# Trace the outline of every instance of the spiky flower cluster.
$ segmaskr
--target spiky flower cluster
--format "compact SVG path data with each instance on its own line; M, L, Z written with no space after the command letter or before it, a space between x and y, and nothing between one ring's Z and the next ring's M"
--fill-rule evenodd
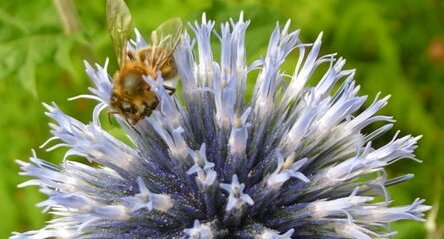
M11 238L191 238L195 239L228 238L362 238L389 238L395 233L390 230L389 223L402 219L423 220L423 212L430 208L418 199L408 206L392 206L387 187L411 178L411 174L388 179L384 167L400 159L407 158L413 159L418 137L397 135L383 147L374 148L371 142L392 128L393 117L375 115L387 103L388 97L374 100L367 109L362 107L367 97L358 95L359 88L353 80L354 70L342 70L345 60L333 54L318 57L322 35L312 44L303 43L299 38L299 31L289 32L289 22L281 29L278 25L271 35L267 52L264 57L247 65L244 39L248 23L241 15L240 19L222 24L219 33L214 30L215 22L206 20L205 15L200 23L190 24L194 40L185 32L174 54L183 88L182 92L172 97L165 92L162 79L145 78L158 95L161 103L153 115L132 126L117 115L117 119L134 144L128 145L114 138L101 127L98 114L108 106L113 81L106 67L86 65L86 71L97 87L89 89L95 95L85 96L99 100L91 123L85 124L65 114L54 104L46 106L49 115L56 123L50 124L54 140L62 141L47 150L66 145L68 149L61 165L55 165L33 156L26 162L19 161L24 175L36 177L20 186L37 185L49 198L38 205L56 216L42 230L14 234ZM280 70L288 54L297 54L299 59L293 73L289 76ZM216 36L221 43L221 62L216 62L212 54L210 38ZM319 82L311 87L307 83L321 65L328 65ZM257 74L251 100L246 100L247 77ZM128 44L133 52L148 45L137 32L136 39ZM385 122L382 127L369 133L363 133L363 129L373 122ZM68 160L73 155L84 157L88 162Z

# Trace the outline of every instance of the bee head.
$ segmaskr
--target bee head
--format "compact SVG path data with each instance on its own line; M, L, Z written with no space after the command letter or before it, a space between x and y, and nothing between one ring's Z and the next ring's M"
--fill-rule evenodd
M158 104L158 100L152 101L133 101L121 99L114 95L111 98L111 108L115 110L119 114L129 121L134 125L141 119L146 116L151 115L152 111L156 108Z

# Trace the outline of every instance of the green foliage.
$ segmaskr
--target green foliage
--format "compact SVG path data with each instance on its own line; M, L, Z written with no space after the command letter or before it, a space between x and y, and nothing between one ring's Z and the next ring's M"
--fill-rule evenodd
M357 68L356 80L362 85L362 91L371 98L381 91L383 95L392 94L392 99L382 113L395 116L398 122L395 127L405 134L424 135L417 152L418 158L425 162L421 165L407 161L392 165L390 175L399 175L412 172L417 176L406 184L397 186L393 191L396 204L408 203L418 196L427 197L429 205L444 202L438 188L428 186L443 179L444 161L439 159L444 155L444 99L442 95L444 89L444 1L394 0L384 1L368 0L356 1L334 0L313 1L309 0L282 1L270 0L220 1L188 0L144 1L127 0L134 19L133 24L145 35L168 18L179 17L187 21L199 19L204 11L208 17L220 21L237 17L243 9L246 18L252 20L247 35L247 47L249 59L256 59L265 53L269 35L278 20L282 25L288 18L292 19L293 27L302 29L301 35L304 41L311 42L323 31L323 54L337 52L348 60L347 68ZM21 231L41 227L45 218L35 204L45 198L35 189L17 189L16 185L24 181L24 177L18 176L18 167L13 161L18 158L25 161L31 154L30 149L35 148L39 156L59 163L64 151L60 150L49 154L37 148L49 137L47 122L41 102L57 102L64 111L84 121L89 121L94 103L86 100L67 102L66 98L85 93L91 83L84 72L82 60L101 63L110 58L110 72L116 69L115 55L105 25L105 1L85 1L75 0L68 10L74 15L77 26L73 32L67 31L70 23L63 22L54 1L34 1L16 0L1 2L0 7L0 108L0 189L0 213L9 217L0 224L0 238L5 238L13 231ZM397 238L423 238L426 234L431 238L437 238L444 231L444 206L440 204L441 210L437 211L436 226L427 231L423 223L397 223L393 227L401 232ZM290 55L285 69L291 72L298 55ZM124 140L122 133L112 125L106 126Z

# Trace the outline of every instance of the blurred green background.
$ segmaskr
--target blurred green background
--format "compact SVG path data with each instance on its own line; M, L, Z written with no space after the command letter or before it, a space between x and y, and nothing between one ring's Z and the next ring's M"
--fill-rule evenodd
M259 1L151 0L141 1L129 0L128 4L134 19L134 25L145 35L168 18L179 17L186 21L200 20L202 12L219 23L231 17L237 19L241 10L251 22L247 35L247 46L249 62L265 54L268 38L277 20L282 23L291 18L293 29L302 28L302 41L313 42L320 31L324 32L322 54L337 52L348 60L345 68L357 68L356 81L363 86L360 94L368 94L371 100L380 90L383 95L392 94L392 98L382 113L394 116L397 121L393 133L399 128L402 134L424 135L419 144L416 156L425 162L421 164L406 160L389 167L391 176L413 173L417 176L410 181L391 189L395 205L410 203L417 197L423 197L436 207L429 213L425 224L414 222L394 222L393 227L400 232L397 238L442 238L444 227L443 193L441 189L444 169L444 59L444 0L389 0L385 1L369 0L358 1L330 0ZM95 102L86 100L66 101L69 97L87 93L87 87L92 84L84 72L82 60L103 64L107 56L111 59L110 73L116 69L113 50L105 25L104 1L58 0L51 1L3 0L0 4L0 213L0 238L8 237L11 231L21 231L40 228L48 217L35 204L45 198L34 188L17 189L16 185L24 181L24 177L18 176L18 167L14 159L27 160L34 148L39 156L54 162L60 162L64 150L48 153L38 148L50 135L47 118L41 103L54 101L67 113L85 122L89 122ZM290 56L286 67L291 70L298 56ZM389 134L385 140L391 139Z

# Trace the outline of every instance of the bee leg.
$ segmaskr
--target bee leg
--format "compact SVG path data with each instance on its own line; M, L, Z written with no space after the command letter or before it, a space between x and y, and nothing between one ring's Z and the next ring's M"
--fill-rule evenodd
M118 114L118 112L114 111L109 111L108 114L108 118L110 125L114 124L112 122L111 115Z
M132 127L133 127L134 130L133 124L128 120L129 119L125 117L125 120L128 125Z
M170 91L168 93L170 96L174 94L176 89L175 88L164 85L164 88L168 91Z
M137 135L139 135L139 137L143 138L141 133L138 131L134 125L135 124L133 124L126 118L125 118L127 125L128 125L134 130Z
M136 58L133 52L129 51L127 51L127 57L128 57L130 61L135 61Z

